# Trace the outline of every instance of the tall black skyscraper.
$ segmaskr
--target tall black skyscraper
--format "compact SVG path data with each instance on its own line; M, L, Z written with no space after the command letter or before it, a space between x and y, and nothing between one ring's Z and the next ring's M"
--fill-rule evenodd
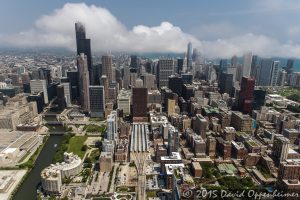
M88 68L90 80L90 84L93 85L94 83L95 78L93 78L92 60L91 49L91 40L86 38L86 34L84 25L82 23L78 22L76 23L75 24L76 39L77 51L77 56L81 54L79 53L84 53L85 56L86 54L87 60Z
M89 86L89 91L90 99L89 97L90 103L90 113L91 117L104 117L105 103L105 97L104 86Z
M66 108L66 103L64 91L64 86L62 85L58 85L56 89L57 91L57 99L56 99L58 106L59 110L62 110Z
M182 90L183 84L182 77L177 76L173 75L172 75L170 76L169 77L169 89L170 89L179 96L182 96Z
M294 60L293 59L289 59L287 60L287 64L286 68L287 74L291 74L293 71Z
M79 74L78 76L78 71L67 71L67 77L69 78L71 91L71 97L72 101L77 100L78 100L79 96L79 89L78 78Z
M130 66L131 68L135 68L135 69L139 68L139 59L136 55L132 55L131 58Z
M177 73L180 74L181 74L181 73L183 69L184 59L180 58L181 59L177 59Z
M231 97L233 86L233 74L227 73L221 73L220 80L220 86L219 84L220 92L221 94L226 93L230 95Z
M79 40L82 39L86 39L86 35L85 28L83 24L79 22L75 23L75 28L76 38L77 54L78 56L81 52L81 50L79 44Z
M265 100L266 95L266 91L258 89L259 90L254 90L253 97L253 108L254 110L258 110L262 108L261 107L265 105L266 99Z

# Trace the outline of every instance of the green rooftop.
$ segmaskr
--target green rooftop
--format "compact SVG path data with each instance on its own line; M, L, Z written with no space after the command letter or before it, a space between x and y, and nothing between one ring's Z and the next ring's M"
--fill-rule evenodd
M206 115L207 114L211 114L216 113L214 114L219 113L219 108L218 107L206 106L204 107L203 108L203 109Z
M221 163L223 164L220 164L217 166L220 172L223 173L229 174L233 174L237 172L237 170L234 166L233 164Z

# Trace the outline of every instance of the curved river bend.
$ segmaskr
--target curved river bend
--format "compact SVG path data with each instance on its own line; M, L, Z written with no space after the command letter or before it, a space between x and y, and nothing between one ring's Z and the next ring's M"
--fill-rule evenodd
M54 155L56 151L56 150L62 141L63 137L62 135L51 135L46 142L36 161L35 166L34 166L25 180L19 188L15 195L13 199L16 200L33 200L37 199L37 188L41 181L40 174L43 169L51 164Z

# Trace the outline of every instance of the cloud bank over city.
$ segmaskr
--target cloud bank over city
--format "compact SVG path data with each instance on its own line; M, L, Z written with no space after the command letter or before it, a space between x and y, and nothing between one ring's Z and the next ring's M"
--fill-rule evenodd
M127 27L107 9L102 7L80 3L67 3L61 8L55 10L48 15L45 15L36 20L33 27L16 34L4 35L0 35L0 42L3 46L28 48L31 47L47 47L64 48L75 51L75 36L74 23L80 21L85 25L88 38L92 39L92 50L94 53L99 52L116 51L139 52L173 52L180 53L186 50L187 43L191 41L194 47L198 48L203 55L210 58L219 57L230 57L235 54L239 56L246 52L250 51L261 56L300 57L300 45L295 42L291 41L284 42L270 36L250 32L239 32L238 28L229 26L231 24L210 24L206 26L199 26L197 31L200 35L193 35L184 31L178 26L167 21L163 21L156 26L137 25L133 27ZM300 27L291 27L287 30L292 37L296 35L300 32ZM201 34L211 35L215 36L208 39L202 39ZM224 36L216 34L224 30Z

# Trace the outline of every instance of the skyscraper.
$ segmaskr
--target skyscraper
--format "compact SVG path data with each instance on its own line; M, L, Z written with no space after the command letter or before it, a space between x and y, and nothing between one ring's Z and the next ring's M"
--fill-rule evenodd
M259 77L258 84L256 85L263 86L268 86L270 85L270 81L272 72L273 60L270 58L263 58L261 61L260 65L260 69L258 77Z
M181 76L183 84L192 84L193 79L193 75L190 73L185 73L181 74Z
M204 139L206 138L206 131L208 127L208 121L200 114L196 114L196 115L193 122L193 130Z
M172 126L169 127L168 136L168 150L169 155L172 155L172 152L178 152L179 148L179 134L177 129Z
M141 78L142 78L144 86L149 90L154 89L156 89L156 83L155 85L156 76L154 74L144 73Z
M89 86L90 104L90 113L91 117L104 117L105 103L105 97L104 86Z
M219 89L220 87L220 92L221 94L226 93L230 95L232 94L233 84L233 74L227 73L221 73L220 82Z
M242 79L242 77L250 77L252 64L252 54L250 51L248 54L247 52L244 56L244 62L242 67L242 71L240 79Z
M132 89L134 87L136 83L136 79L138 78L137 69L133 68L131 68L130 71L130 85Z
M130 70L129 66L125 66L123 69L123 80L122 78L123 82L123 88L128 89L129 89L130 81Z
M71 104L71 93L70 82L69 78L65 77L61 78L61 85L63 85L64 89L65 100L66 102L66 106L70 106Z
M78 71L79 79L78 77L79 83L79 89L80 103L82 108L85 112L89 112L90 111L89 102L89 74L87 61L87 57L82 53L78 56L77 61L78 67Z
M266 95L266 91L264 90L256 89L258 90L254 90L253 99L253 109L256 110L260 110L262 106L264 106L266 101L265 99Z
M284 70L280 70L278 74L277 81L277 86L284 86L285 84L286 79L287 81L287 72Z
M167 112L168 116L170 116L174 114L175 113L176 101L173 99L168 99L167 104Z
M238 59L236 55L234 55L233 57L232 55L231 62L231 67L236 68L237 68L238 64Z
M147 105L148 95L147 88L140 88L134 87L132 90L132 109L133 121L138 122L143 122L147 121Z
M272 152L273 156L277 159L277 163L279 163L285 161L287 159L289 148L289 143L290 143L289 139L280 134L276 134L274 137L273 147L272 148Z
M77 50L77 55L80 55L81 53L85 53L83 54L86 55L87 59L87 63L90 80L90 84L94 84L94 79L92 65L92 60L91 47L91 43L90 39L87 39L86 36L85 28L83 24L79 22L75 23L76 42Z
M67 77L69 78L71 91L71 98L74 102L74 100L78 100L79 96L79 84L78 77L79 79L78 71L67 71Z
M30 82L30 86L31 94L40 93L38 92L43 92L44 98L44 103L47 104L48 104L49 100L48 97L48 93L47 89L46 80L31 80Z
M182 77L177 76L175 75L171 75L169 78L169 89L170 89L179 96L182 96L182 90L183 84Z
M227 72L228 64L228 60L226 59L222 59L220 60L219 73L223 72L223 73Z
M133 55L129 58L131 58L130 67L133 68L138 69L139 67L139 58L135 55Z
M256 76L257 69L258 57L257 55L253 55L252 58L251 66L250 77L255 78Z
M43 68L39 68L38 70L39 78L37 79L46 80L46 84L48 87L49 83L50 85L52 81L51 78L51 74L50 69Z
M177 60L177 72L175 73L181 74L181 73L183 69L184 59L180 58L178 59Z
M66 101L64 91L64 85L58 85L56 89L57 91L57 97L56 102L57 100L58 107L60 110L64 110L66 107Z
M201 64L201 58L200 51L196 48L193 49L192 60L197 64Z
M278 73L280 65L280 61L273 61L272 66L272 68L270 80L270 86L276 86L277 84Z
M117 123L118 118L117 113L116 111L112 111L110 115L107 116L107 139L110 140L114 140L118 138L118 121Z
M102 75L106 75L107 76L108 84L109 86L112 82L112 56L110 55L103 55L101 59L102 63Z
M170 77L174 72L174 60L172 59L160 59L158 63L157 77L158 89L159 89L164 86L168 86L169 75Z
M117 100L118 109L121 110L122 110L124 116L130 114L131 97L131 91L129 90L124 90L122 89L118 95Z
M76 41L77 51L77 55L81 55L79 54L82 53L80 48L79 41L80 39L84 39L86 38L86 34L84 25L82 23L78 22L76 24L75 22L75 27Z
M109 100L109 93L108 95L109 86L108 82L107 77L106 75L103 75L101 76L100 85L104 86L104 90L105 94L104 97L105 95L105 102L107 103Z
M253 97L255 85L255 79L248 77L242 77L240 94L239 95L239 108L241 112L245 113L249 113L252 111L253 101Z
M192 43L190 42L188 43L187 52L187 66L188 70L191 70L192 69L192 65L193 59L192 58L193 52Z
M222 73L226 73L228 68L228 60L226 59L221 59L220 61L218 75L218 82L220 86L220 81L221 75Z
M294 60L292 59L288 59L287 62L286 70L288 75L292 73L293 71Z

